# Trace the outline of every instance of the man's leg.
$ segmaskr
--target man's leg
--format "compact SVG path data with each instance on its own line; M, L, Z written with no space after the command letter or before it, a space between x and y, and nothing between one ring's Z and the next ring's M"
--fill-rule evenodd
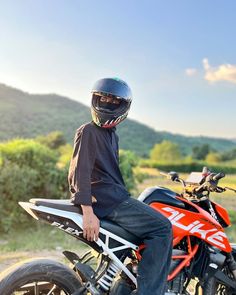
M146 247L143 253L141 262L139 263L137 280L138 286L137 295L163 295L165 292L165 286L170 264L172 249L172 226L168 219L158 212L149 206L135 199L130 198L117 206L106 218L113 221L135 235L143 239Z

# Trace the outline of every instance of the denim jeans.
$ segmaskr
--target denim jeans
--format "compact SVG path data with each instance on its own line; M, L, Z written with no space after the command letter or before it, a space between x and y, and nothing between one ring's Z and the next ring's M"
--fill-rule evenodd
M149 206L133 198L129 198L117 206L106 218L118 224L125 229L143 240L146 246L145 250L143 252L141 260L138 267L137 284L138 284L137 293L139 295L161 295L165 294L165 287L171 259L172 249L172 226L168 219L158 212Z

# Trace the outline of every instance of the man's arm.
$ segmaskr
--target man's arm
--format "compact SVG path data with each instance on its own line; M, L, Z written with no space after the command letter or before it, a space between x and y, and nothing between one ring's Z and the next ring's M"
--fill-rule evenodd
M94 214L92 206L81 205L83 213L83 234L84 238L88 240L88 241L92 241L96 240L97 242L99 232L100 224L100 222L96 215Z
M91 186L91 174L94 166L96 153L96 141L95 136L88 127L90 127L85 125L82 129L79 129L75 137L73 154L70 166L69 177L69 182L75 191L73 203L76 205L80 205L82 207L83 215L83 234L86 239L90 241L97 240L99 231L99 221L93 211L92 205Z

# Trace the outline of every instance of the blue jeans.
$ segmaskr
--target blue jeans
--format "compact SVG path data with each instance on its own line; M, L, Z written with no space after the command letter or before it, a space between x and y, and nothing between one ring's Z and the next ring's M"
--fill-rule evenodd
M165 287L171 259L172 249L172 226L169 220L161 214L149 206L133 198L129 198L117 206L106 218L111 220L133 234L143 239L146 246L145 250L143 251L142 258L139 264L138 268L137 285L138 283L137 294L140 295L165 295Z

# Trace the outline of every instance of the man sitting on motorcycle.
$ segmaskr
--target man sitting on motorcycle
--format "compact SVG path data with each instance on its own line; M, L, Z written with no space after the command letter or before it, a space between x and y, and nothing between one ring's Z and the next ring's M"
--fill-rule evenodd
M132 99L131 91L126 82L116 78L105 78L97 81L92 90L92 101L91 105L92 121L81 126L77 131L75 136L73 153L70 165L69 174L68 178L73 202L74 204L82 207L83 215L83 233L85 238L90 241L98 240L100 219L104 218L108 219L118 224L125 229L143 240L146 245L138 270L137 280L138 288L132 293L142 295L161 295L165 293L165 284L167 277L171 258L172 248L172 229L171 224L168 219L149 206L131 197L126 188L119 168L118 149L118 137L116 133L116 125L123 121L127 116L129 111Z

